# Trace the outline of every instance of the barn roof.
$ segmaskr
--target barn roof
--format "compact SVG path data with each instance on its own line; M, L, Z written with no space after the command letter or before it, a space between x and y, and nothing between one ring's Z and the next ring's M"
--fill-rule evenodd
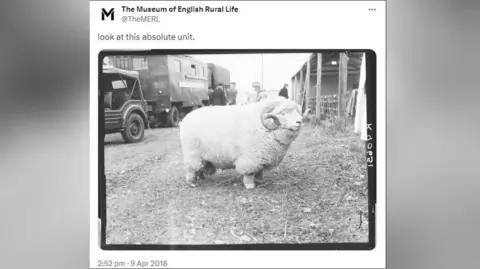
M338 74L339 70L339 52L322 52L322 75L334 75ZM349 52L348 69L348 74L360 74L360 68L364 52ZM317 77L317 53L312 53L308 61L306 61L298 71L292 76L292 81L303 69L303 75L307 74L306 73L307 67L307 62L310 61L310 73L311 77ZM332 61L336 61L336 64L332 64Z

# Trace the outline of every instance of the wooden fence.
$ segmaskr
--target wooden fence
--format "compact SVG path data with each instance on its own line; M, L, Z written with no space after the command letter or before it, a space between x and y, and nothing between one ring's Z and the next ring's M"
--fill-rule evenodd
M348 74L359 72L358 61L352 60L351 68L349 70L349 65L350 55L353 55L353 59L358 59L361 63L363 60L362 56L355 55L348 52L334 52L332 53L326 53L324 58L321 53L312 54L305 64L294 75L291 79L292 87L292 97L295 102L302 106L302 113L307 110L312 114L321 119L338 117L342 118L347 116L346 114L347 82ZM321 94L322 76L326 74L331 74L336 75L338 72L338 93L334 95L325 96ZM329 61L338 59L338 67L330 65ZM315 80L311 73L316 74L316 81L315 85L311 85ZM317 108L316 104L317 102L322 102ZM317 96L320 96L319 100L315 100Z
M320 104L321 109L320 109L322 118L324 116L327 118L333 118L337 116L338 114L338 100L339 100L337 95L329 95L325 96L322 96L321 99L321 106ZM313 114L315 112L316 104L316 96L312 96L314 97L309 97L308 107Z

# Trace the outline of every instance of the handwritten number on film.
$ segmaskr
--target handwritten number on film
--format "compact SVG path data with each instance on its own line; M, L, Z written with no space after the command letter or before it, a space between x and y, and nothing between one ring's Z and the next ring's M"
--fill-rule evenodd
M369 167L373 167L373 162L374 158L373 157L373 153L372 149L373 147L373 143L371 142L372 138L372 136L371 135L367 135L367 151L367 166ZM371 124L367 124L367 131L372 131Z

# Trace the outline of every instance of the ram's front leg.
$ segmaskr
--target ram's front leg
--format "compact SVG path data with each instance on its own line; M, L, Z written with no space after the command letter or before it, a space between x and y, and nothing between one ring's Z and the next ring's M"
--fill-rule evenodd
M186 174L186 183L191 187L196 187L196 177L195 172L189 171L187 171Z
M246 188L247 189L251 189L255 188L255 174L248 174L244 176L243 181L244 185Z
M202 162L198 160L191 159L185 162L186 177L186 181L187 183L190 187L194 187L198 186L198 181L204 178L204 174Z
M243 182L245 186L247 189L251 189L255 188L255 176L258 172L262 170L254 160L252 160L251 156L242 156L244 157L238 159L235 163L235 168L240 175L243 175Z

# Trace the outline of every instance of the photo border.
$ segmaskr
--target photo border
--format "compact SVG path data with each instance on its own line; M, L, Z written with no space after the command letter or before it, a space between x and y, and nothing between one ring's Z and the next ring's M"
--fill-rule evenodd
M366 151L366 158L372 157L371 166L367 165L368 181L368 209L369 241L365 243L313 243L291 244L241 244L219 245L215 244L209 245L167 245L145 244L140 245L116 244L106 244L106 183L104 159L104 105L102 92L98 90L98 187L98 217L100 224L100 249L105 250L266 250L374 250L376 243L376 213L375 215L377 192L376 188L377 178L376 155L377 122L376 103L377 83L377 60L376 53L370 49L167 49L123 50L105 50L98 52L98 77L102 74L103 57L114 55L149 55L153 53L157 55L165 55L186 54L190 55L201 54L260 54L283 53L317 53L340 52L364 52L366 60L366 74L365 89L367 93L367 124L372 124L367 131L367 140L364 145L372 144L372 148ZM100 88L100 80L97 87Z

